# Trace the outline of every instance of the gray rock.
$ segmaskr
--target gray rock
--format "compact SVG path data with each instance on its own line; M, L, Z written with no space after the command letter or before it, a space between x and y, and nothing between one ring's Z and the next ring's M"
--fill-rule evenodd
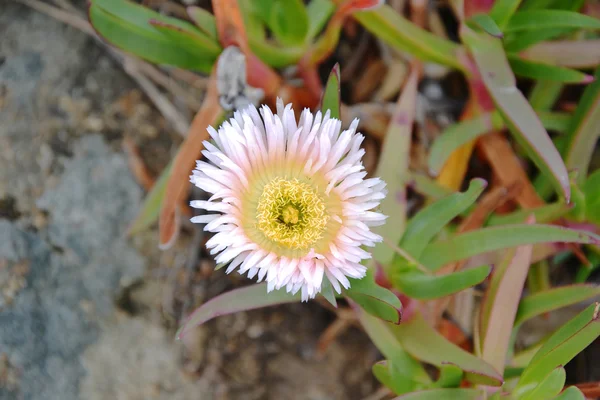
M65 163L65 171L55 188L46 191L38 201L38 206L48 211L50 219L47 229L37 233L29 233L6 221L0 221L0 259L5 259L9 269L16 263L26 260L29 269L25 287L16 294L13 303L0 312L0 349L8 353L9 364L18 372L18 390L0 389L0 399L12 398L62 400L79 399L79 382L86 373L80 358L88 346L96 341L101 332L102 322L115 313L114 298L122 284L139 279L144 271L144 260L123 239L124 231L140 205L142 193L130 174L123 156L111 151L100 136L86 136L74 146L75 157Z

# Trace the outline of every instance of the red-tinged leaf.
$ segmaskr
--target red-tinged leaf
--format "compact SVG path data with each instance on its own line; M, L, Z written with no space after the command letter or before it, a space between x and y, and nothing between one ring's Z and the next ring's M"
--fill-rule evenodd
M521 296L531 262L533 245L526 245L515 248L514 252L509 252L500 265L494 271L480 314L481 321L480 326L480 338L482 358L493 366L499 371L503 371L510 342L512 329ZM534 219L530 219L529 223L533 223Z
M300 294L293 295L283 290L279 290L268 293L266 283L260 284L252 284L248 286L230 291L220 295L208 301L195 310L187 319L179 330L176 335L177 339L182 340L192 330L196 327L216 317L275 305L300 301Z
M461 37L468 47L480 73L484 83L511 132L523 147L527 150L530 157L540 169L552 182L557 191L568 201L570 197L570 186L567 170L561 157L548 134L525 97L516 86L516 79L510 68L500 40L491 36L476 33L463 24L461 28Z
M172 164L159 216L159 246L163 249L169 248L174 242L178 233L178 213L177 208L186 195L189 184L189 178L196 162L200 157L203 147L202 143L209 138L207 127L215 123L220 119L223 112L220 105L214 76L212 76L202 106L194 118L184 141L180 146Z
M391 243L398 243L404 232L406 224L406 187L408 179L408 172L412 129L416 111L418 80L418 69L414 64L404 86L388 128L380 156L376 173L387 185L388 195L382 200L380 209L383 214L389 216L385 224L372 230ZM394 256L394 250L385 243L377 243L372 252L374 259L384 265L390 264Z
M411 320L391 328L402 345L404 349L414 357L424 362L435 365L439 367L449 364L454 365L465 371L467 380L473 383L477 383L492 386L500 386L503 382L502 375L489 364L472 354L464 350L450 342L436 331L417 313Z

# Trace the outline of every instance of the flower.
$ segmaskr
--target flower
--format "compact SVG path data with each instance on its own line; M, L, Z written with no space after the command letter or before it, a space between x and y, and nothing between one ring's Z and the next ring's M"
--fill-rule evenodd
M354 120L348 129L340 133L341 121L330 117L329 110L323 117L320 111L313 115L307 108L302 112L298 124L290 103L286 106L278 99L276 116L265 105L258 111L253 105L235 113L233 118L222 124L218 131L209 126L211 142L205 141L203 154L208 162L199 161L190 179L192 183L212 195L208 201L192 201L191 206L212 213L193 217L191 222L207 224L204 229L215 234L206 244L218 264L228 264L227 274L237 269L250 278L257 276L259 282L266 279L268 291L284 287L291 293L301 292L303 302L320 292L325 276L337 292L350 286L349 278L363 278L367 268L360 262L372 256L360 246L372 246L383 239L369 228L383 224L386 217L375 210L385 196L385 182L378 178L365 179L366 173L361 161L365 151L359 147L364 137L356 131L358 120Z

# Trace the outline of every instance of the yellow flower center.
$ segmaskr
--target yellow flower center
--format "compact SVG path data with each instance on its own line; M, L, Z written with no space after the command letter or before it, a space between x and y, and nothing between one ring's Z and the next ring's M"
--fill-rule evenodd
M316 191L311 186L296 179L275 178L265 186L258 201L256 217L257 227L266 237L282 246L291 249L306 249L322 238L326 226L329 219L324 202Z

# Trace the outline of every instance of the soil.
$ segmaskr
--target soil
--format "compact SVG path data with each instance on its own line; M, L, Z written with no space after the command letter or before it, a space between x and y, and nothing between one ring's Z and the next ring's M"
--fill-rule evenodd
M344 333L320 359L315 352L317 339L334 317L316 303L288 305L222 317L200 328L193 351L186 351L173 337L183 312L201 302L246 281L213 269L209 259L186 266L187 251L202 241L201 232L186 232L172 251L159 252L155 230L130 238L126 230L137 213L145 194L132 175L123 146L124 140L134 143L152 174L158 174L171 158L181 140L116 63L92 39L77 30L20 5L4 1L0 5L0 399L88 400L103 399L135 400L140 399L362 399L378 388L369 368L380 356L362 333L353 329Z

